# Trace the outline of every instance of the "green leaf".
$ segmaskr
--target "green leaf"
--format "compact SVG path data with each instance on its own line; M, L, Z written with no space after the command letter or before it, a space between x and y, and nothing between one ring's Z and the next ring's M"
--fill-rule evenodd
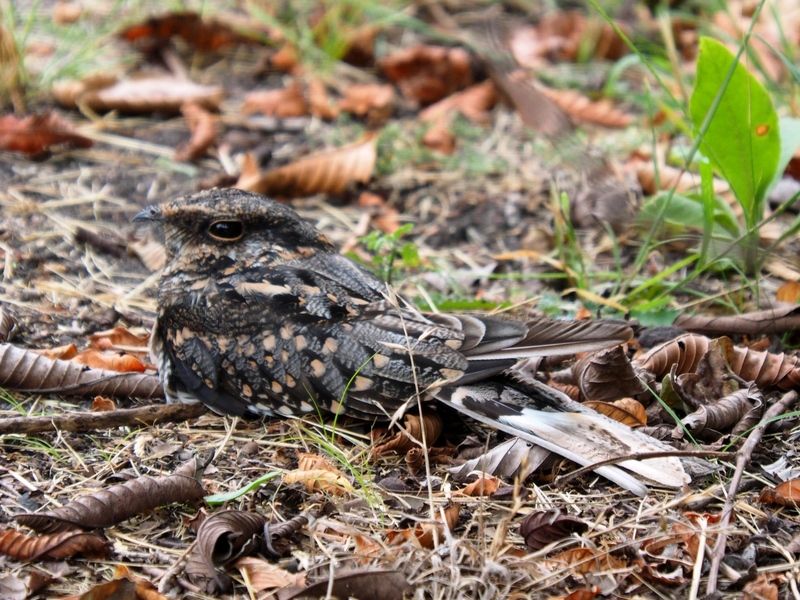
M735 58L725 46L714 39L701 37L695 87L690 102L690 114L697 134L703 136L699 148L729 183L745 212L746 225L753 227L761 217L766 192L776 173L781 147L777 115L767 91L741 64L737 63L731 72Z
M208 505L213 506L224 504L260 487L271 480L281 475L282 471L271 471L253 481L238 489L230 492L209 495L203 498Z
M650 198L643 205L638 218L642 225L649 226L660 214L662 221L660 235L668 236L681 234L687 229L702 229L708 217L708 207L704 207L703 198L692 195L671 194L664 192ZM711 236L719 238L734 238L740 236L740 229L735 215L726 202L715 195L713 199L713 218ZM666 207L662 208L665 203Z

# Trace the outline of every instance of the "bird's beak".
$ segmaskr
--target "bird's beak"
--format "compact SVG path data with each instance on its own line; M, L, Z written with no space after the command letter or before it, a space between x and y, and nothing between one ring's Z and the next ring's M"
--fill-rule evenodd
M147 207L135 215L132 220L134 222L141 222L162 221L162 215L160 207L153 205Z

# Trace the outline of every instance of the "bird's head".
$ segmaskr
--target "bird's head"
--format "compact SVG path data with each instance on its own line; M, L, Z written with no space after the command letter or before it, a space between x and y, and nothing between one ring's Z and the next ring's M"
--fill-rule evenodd
M163 225L168 264L190 260L200 263L222 256L246 263L252 260L286 259L293 255L332 250L331 244L316 228L302 218L291 208L260 195L236 189L212 189L146 208L134 217L134 221L153 221Z

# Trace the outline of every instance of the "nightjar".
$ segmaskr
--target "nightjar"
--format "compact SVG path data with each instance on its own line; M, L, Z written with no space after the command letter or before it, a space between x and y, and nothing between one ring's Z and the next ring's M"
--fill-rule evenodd
M630 339L631 331L622 323L598 321L565 322L542 319L526 323L492 316L424 314L394 295L386 284L362 267L337 252L331 242L289 207L253 193L232 189L213 189L147 208L134 218L162 223L168 259L158 289L158 314L150 345L168 401L203 402L216 412L229 414L291 416L328 411L366 419L388 419L418 393L427 399L435 398L489 424L585 464L633 452L665 449L661 443L584 408L570 413L545 393L545 407L526 392L527 387L506 376L521 359L542 355L567 354L612 346ZM687 479L676 458L625 462L626 468L666 485L680 485ZM603 467L597 471L619 483L618 467ZM584 450L574 439L588 436ZM627 479L622 484L631 489L636 485ZM627 463L645 465L639 471Z

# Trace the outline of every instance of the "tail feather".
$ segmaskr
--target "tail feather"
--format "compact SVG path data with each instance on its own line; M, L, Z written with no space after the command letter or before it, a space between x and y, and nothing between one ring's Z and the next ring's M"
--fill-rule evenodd
M490 385L462 385L437 393L438 400L462 413L486 424L546 449L585 467L611 458L644 452L652 452L670 449L667 445L598 414L587 411L564 413L521 407L517 399L512 403L502 401L502 396L509 390ZM635 475L665 487L681 487L690 481L679 459L672 457L641 460L628 460L613 466L605 466L595 469L596 473L639 495L645 495L648 489Z

